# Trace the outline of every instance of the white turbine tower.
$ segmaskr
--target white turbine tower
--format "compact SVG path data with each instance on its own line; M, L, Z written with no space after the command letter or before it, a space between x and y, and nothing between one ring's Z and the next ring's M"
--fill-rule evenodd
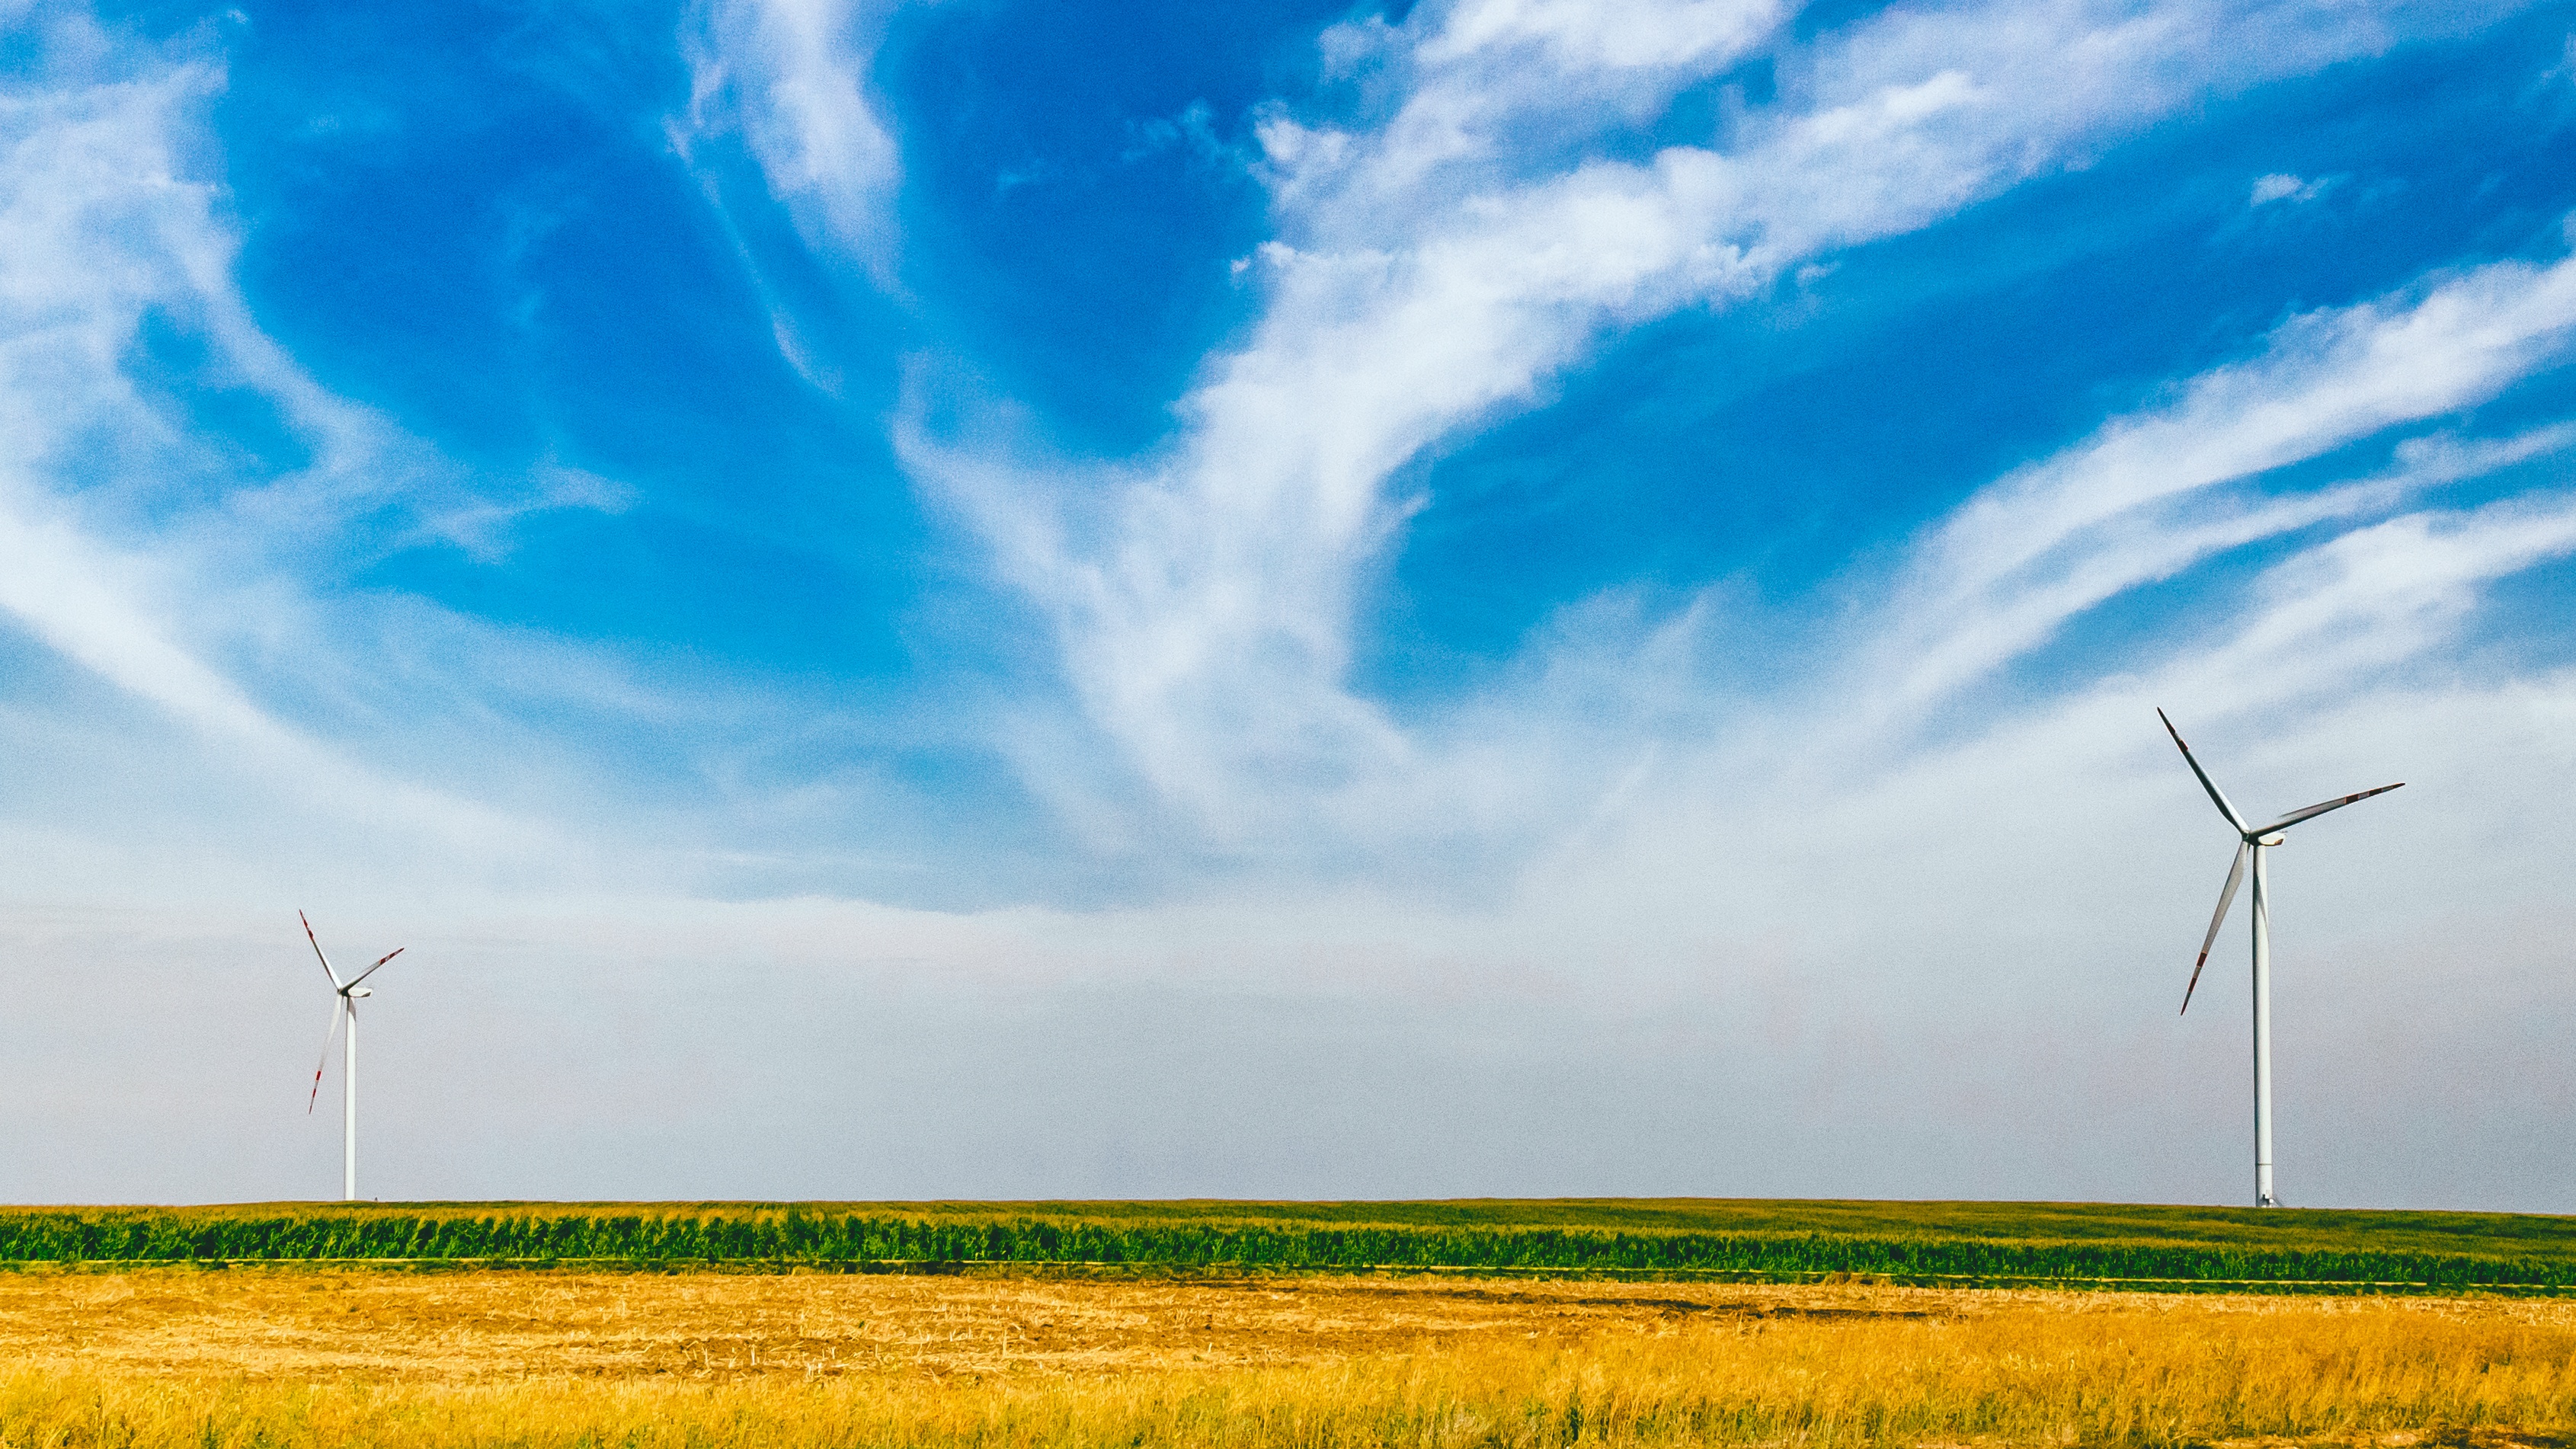
M2336 798L2296 810L2262 827L2250 827L2195 759L2168 717L2156 711L2192 770L2226 820L2241 835L2238 847L2188 986L2182 1008L2184 1012L2251 859L2252 874L2252 981L2257 1207L2278 1206L2273 1184L2272 1101L2270 1054L2270 946L2268 924L2266 851L2283 843L2280 832L2314 817L2401 787L2404 781Z
M397 948L346 982L341 981L318 942L308 920L300 910L299 918L335 992L335 1003L308 1105L308 1114L314 1111L333 1036L340 1031L345 1017L347 1032L344 1044L344 1200L356 1201L357 1097L357 1051L355 1017L355 1001L373 994L360 983L407 948Z

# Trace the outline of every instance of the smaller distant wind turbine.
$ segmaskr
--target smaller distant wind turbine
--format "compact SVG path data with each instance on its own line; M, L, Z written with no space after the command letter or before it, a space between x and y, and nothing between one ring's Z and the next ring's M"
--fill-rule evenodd
M314 1111L333 1036L339 1033L345 1017L347 1031L344 1043L344 1200L356 1201L357 1085L356 1001L373 993L360 984L406 948L398 948L343 983L320 946L308 919L299 910L299 919L335 991L335 1005L308 1104L308 1115Z
M2321 802L2292 812L2262 827L2250 827L2196 760L2163 710L2156 711L2196 777L2226 820L2240 834L2240 843L2187 987L2182 1009L2184 1013L2250 861L2252 878L2252 975L2257 1207L2277 1206L2273 1183L2272 1088L2270 1057L2270 946L2268 924L2266 851L2283 843L2282 830L2315 817L2403 786L2400 782Z

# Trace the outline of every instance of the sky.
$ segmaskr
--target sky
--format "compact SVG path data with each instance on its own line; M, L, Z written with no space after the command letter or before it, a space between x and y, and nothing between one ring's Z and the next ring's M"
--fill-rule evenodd
M2250 1202L2248 919L2239 903L2187 1014L2176 1011L2235 842L2155 719L2160 705L2249 813L2405 780L2407 789L2300 827L2272 858L2278 1195L2292 1205L2576 1212L2576 126L2576 4L1842 1L721 0L389 6L0 3L0 1197L177 1203L335 1196L341 1163L331 994L295 913L346 966L403 946L364 1008L360 1193L389 1199L1760 1196Z

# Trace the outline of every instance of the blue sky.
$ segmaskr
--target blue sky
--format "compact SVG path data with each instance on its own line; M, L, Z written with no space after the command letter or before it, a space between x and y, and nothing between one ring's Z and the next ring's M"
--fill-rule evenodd
M1464 0L1406 8L717 0L682 6L0 6L0 750L0 968L13 983L0 1198L276 1198L327 1192L337 1138L299 1104L324 1000L291 926L300 906L351 954L410 944L369 1033L370 1196L1731 1193L2232 1200L2245 1196L2243 943L2186 1018L2172 1013L2228 844L2153 720L2164 704L2255 810L2405 778L2410 790L2306 830L2278 866L2283 1194L2292 1203L2576 1210L2567 786L2576 755L2576 10L2564 5L1784 5L1765 0Z

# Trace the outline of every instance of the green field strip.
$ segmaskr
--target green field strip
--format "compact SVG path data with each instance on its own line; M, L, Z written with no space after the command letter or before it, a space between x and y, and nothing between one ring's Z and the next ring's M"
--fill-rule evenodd
M1087 1203L255 1204L182 1208L34 1207L0 1209L0 1263L725 1264L773 1271L872 1264L1263 1270L1299 1272L1450 1271L1810 1280L1839 1275L1910 1283L2348 1285L2350 1290L2550 1292L2576 1288L2576 1219L2561 1217L2031 1204L1797 1203L1711 1199L1429 1203Z
M695 1273L1109 1278L1226 1283L1323 1276L1372 1276L1812 1286L1833 1284L1958 1289L2035 1289L2065 1291L2335 1295L2555 1297L2576 1296L2576 1284L2498 1282L2467 1284L2402 1281L1901 1274L1891 1275L1762 1270L1493 1267L1407 1263L1297 1268L1235 1263L1180 1264L1065 1260L829 1260L788 1262L738 1259L654 1260L631 1258L320 1258L182 1259L155 1258L0 1262L0 1271L102 1273L149 1271L261 1271Z

